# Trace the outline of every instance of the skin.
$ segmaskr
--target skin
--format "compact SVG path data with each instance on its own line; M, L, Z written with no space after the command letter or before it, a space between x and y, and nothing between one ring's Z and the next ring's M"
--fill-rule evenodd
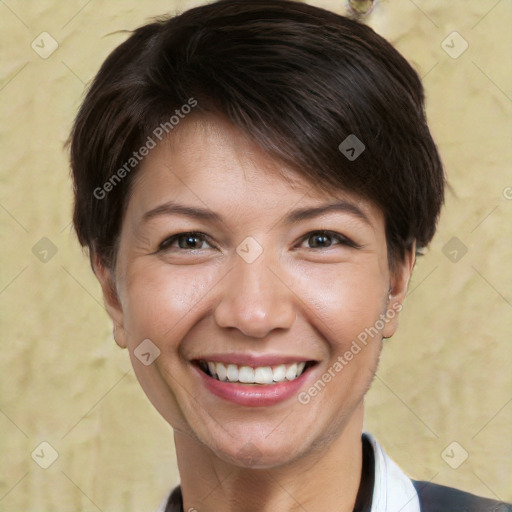
M364 199L339 191L320 191L283 164L272 159L226 121L216 117L189 117L165 144L158 145L143 161L124 214L115 271L102 266L96 257L94 268L102 287L107 310L113 322L117 344L128 349L137 378L151 402L173 428L185 509L202 511L286 512L299 510L352 511L360 480L364 398L377 368L383 337L392 337L398 324L396 314L316 397L304 406L295 396L273 406L251 407L237 405L208 392L194 371L190 361L205 354L237 352L295 355L317 361L301 391L313 385L350 347L353 340L395 305L403 303L414 264L414 247L392 275L389 270L384 221L381 211ZM335 211L287 225L282 218L296 208L315 207L341 199L357 207L367 218L368 223L349 211ZM207 209L223 216L219 223L173 214L157 215L143 222L143 214L168 201ZM264 251L253 263L247 263L235 250L248 235L255 238ZM162 353L147 367L134 356L134 349L148 337ZM160 244L173 234L198 230L208 235L208 239L192 239L192 245L176 241L160 252ZM322 229L333 231L359 245L353 248L334 236L319 240L310 234Z

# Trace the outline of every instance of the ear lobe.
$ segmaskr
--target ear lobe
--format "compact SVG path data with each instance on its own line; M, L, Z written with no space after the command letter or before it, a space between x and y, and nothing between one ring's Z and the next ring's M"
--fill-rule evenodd
M414 241L410 250L405 254L403 262L399 263L397 267L390 277L390 287L386 310L386 315L388 319L383 331L383 338L390 338L396 331L398 324L398 314L402 309L402 305L405 300L416 258L416 241Z
M115 279L110 268L106 267L101 261L96 252L91 259L94 273L100 284L102 289L103 298L106 310L113 323L113 332L116 343L122 348L126 348L126 339L124 327L124 316L122 306L120 302L115 284Z

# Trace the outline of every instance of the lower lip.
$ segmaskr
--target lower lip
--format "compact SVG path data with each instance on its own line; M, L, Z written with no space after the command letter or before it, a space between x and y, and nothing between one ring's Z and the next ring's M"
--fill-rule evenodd
M194 369L200 376L205 386L210 392L219 397L239 405L254 407L263 406L270 406L286 400L292 396L297 394L310 374L311 366L298 377L291 381L285 381L268 385L253 385L247 384L233 383L226 381L220 381L211 377L194 365Z

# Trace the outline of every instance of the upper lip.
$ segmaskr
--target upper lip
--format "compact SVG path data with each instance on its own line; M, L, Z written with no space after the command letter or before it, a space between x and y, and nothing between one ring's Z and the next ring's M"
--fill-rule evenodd
M224 354L216 353L218 354L213 354L196 357L192 360L199 361L203 360L205 361L218 362L230 364L234 364L240 366L250 366L254 367L267 366L276 366L282 364L291 364L297 362L301 362L316 361L313 359L299 356L276 354L261 354L239 353L228 353Z

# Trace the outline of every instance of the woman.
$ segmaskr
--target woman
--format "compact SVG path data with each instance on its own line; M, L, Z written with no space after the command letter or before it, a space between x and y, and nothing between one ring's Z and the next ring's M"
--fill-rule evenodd
M101 285L117 344L128 349L137 378L151 402L173 428L181 483L161 505L164 511L345 511L512 510L510 506L433 484L411 481L363 428L364 397L375 374L384 339L393 336L418 251L432 240L443 199L445 181L442 165L425 120L422 84L414 70L390 44L364 25L320 9L294 2L223 0L141 27L108 57L96 77L79 112L71 136L71 159L75 190L74 224L81 244L89 249L92 267Z

